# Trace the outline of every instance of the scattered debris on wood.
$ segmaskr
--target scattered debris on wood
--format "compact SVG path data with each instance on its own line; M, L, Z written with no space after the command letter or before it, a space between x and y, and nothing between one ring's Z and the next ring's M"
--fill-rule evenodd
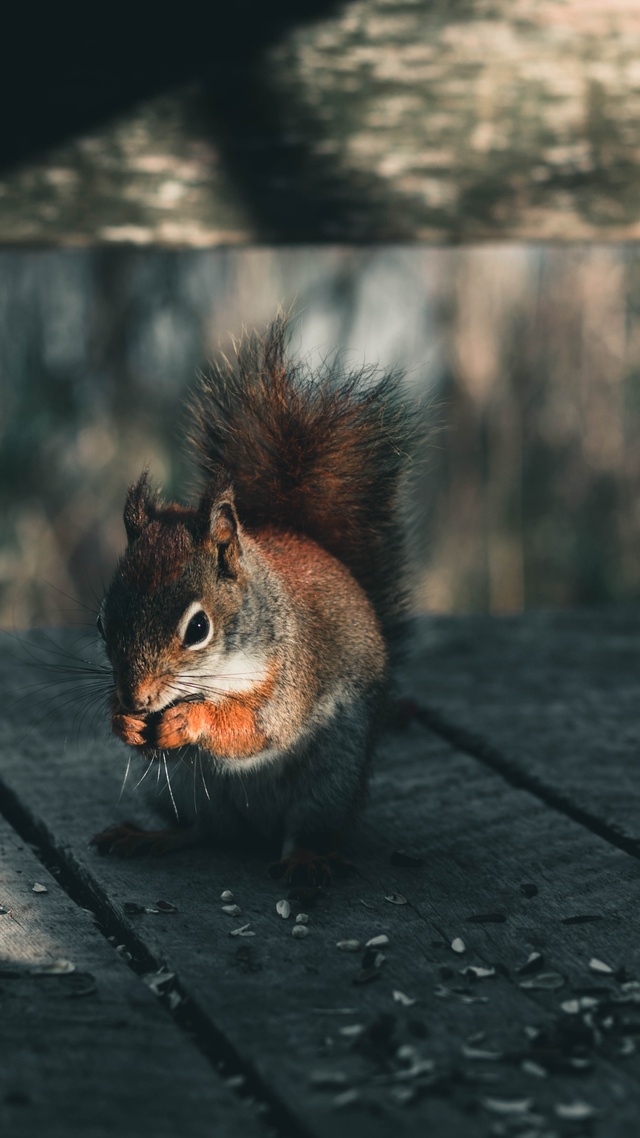
M405 1007L410 1007L416 1005L416 999L409 996L399 989L394 989L392 993L392 997L394 1001Z
M533 974L539 972L544 968L545 962L543 954L539 952L534 951L529 954L526 962L516 970L518 974L523 975Z
M552 971L546 972L538 972L534 975L523 980L519 981L519 987L528 990L555 990L564 986L565 982L565 978L559 973Z
M229 935L234 937L243 936L248 937L252 937L256 935L253 931L250 930L250 921L248 923L236 929L229 931Z
M590 971L601 974L607 974L611 975L614 973L614 969L598 958L592 957L589 962L589 967Z

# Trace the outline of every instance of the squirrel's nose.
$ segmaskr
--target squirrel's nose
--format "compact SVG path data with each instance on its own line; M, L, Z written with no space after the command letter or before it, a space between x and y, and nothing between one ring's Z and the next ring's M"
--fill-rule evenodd
M148 707L150 700L149 694L143 695L140 690L118 681L116 683L116 691L119 702L125 711L135 712L136 711L143 711Z

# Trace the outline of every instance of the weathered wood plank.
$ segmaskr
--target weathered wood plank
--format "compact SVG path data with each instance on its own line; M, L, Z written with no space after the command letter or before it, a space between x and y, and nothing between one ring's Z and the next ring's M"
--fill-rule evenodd
M431 1133L437 1136L486 1134L498 1117L482 1100L532 1098L531 1111L547 1121L533 1125L557 1129L556 1107L584 1100L598 1111L593 1131L597 1135L632 1135L640 1106L640 1059L618 1053L634 1049L634 1005L613 1002L624 993L619 978L592 973L588 963L594 956L631 977L640 976L640 938L635 903L640 882L639 863L416 726L389 742L374 781L367 831L359 844L357 877L336 888L310 912L309 937L298 942L274 909L283 889L265 877L263 865L253 858L202 849L159 861L122 862L100 857L86 847L90 834L114 818L132 813L132 800L115 807L125 760L116 741L81 739L63 748L63 732L35 730L24 740L20 716L8 710L2 727L7 753L2 778L43 837L116 920L126 942L143 946L177 973L183 990L305 1127L318 1136L352 1134L356 1119L373 1135ZM378 979L354 985L361 960L334 947L338 939L355 937L363 941L380 932L391 938ZM521 988L518 970L532 950L544 953L546 971L560 973L562 987L548 992ZM559 1005L596 985L612 994L594 1013L612 1024L589 1027L586 1008L574 1016ZM405 1043L434 1063L435 1092L429 1072L408 1080L397 1075L410 1064L396 1052ZM467 1057L460 1050L479 1030L487 1033L482 1046L507 1055L494 1063ZM125 913L124 902L151 903L160 897L179 906L172 915ZM425 866L411 869L390 865L390 852L400 844L424 856ZM467 963L479 966L500 965L509 972L473 984L458 974ZM345 1080L325 1090L309 1081L313 1071L327 1067ZM234 919L221 912L220 892L230 887L244 912ZM477 1003L435 994L441 985L488 999ZM334 1097L349 1089L359 1093L350 1110L336 1108ZM546 1030L542 1048L531 1045L523 1029L534 1025ZM416 1085L419 1099L402 1110L397 1091ZM230 928L250 921L253 939L230 939ZM359 1050L339 1029L364 1024ZM501 923L469 923L470 915L503 914ZM552 1068L548 1079L521 1065L523 1060ZM409 1008L393 1001L395 989L417 1001ZM465 940L466 952L458 955L449 947L456 936ZM584 1074L570 1065L577 1058L595 1066ZM407 897L406 906L385 900L396 893ZM538 894L527 898L521 885L535 884ZM601 918L584 923L564 923L575 916Z
M128 243L186 247L249 242L474 241L479 239L560 240L637 239L640 232L639 159L636 134L640 102L638 5L632 0L588 4L585 0L498 0L436 5L426 0L351 0L347 3L314 6L319 18L282 20L254 38L260 11L238 17L224 33L217 12L213 33L186 49L185 36L173 42L155 29L165 68L148 84L132 82L133 95L160 88L166 75L174 89L129 110L90 131L83 122L82 136L8 171L1 181L0 241L11 243ZM78 63L72 56L68 66L47 71L39 103L67 106ZM147 74L150 30L146 25L137 50L128 42L129 77ZM123 45L105 42L99 75L101 87ZM77 102L96 93L91 72L77 91ZM38 89L38 67L30 69L31 87Z
M638 760L640 745L640 716L637 681L640 674L640 610L624 607L576 612L539 613L505 617L436 618L423 621L417 634L415 660L409 674L409 688L422 706L435 712L452 738L468 745L508 774L604 832L634 852L640 852L640 782Z
M140 1138L140 1134L206 1136L214 1129L221 1135L260 1135L263 1131L249 1106L232 1094L186 1034L180 1031L150 992L94 926L90 916L81 911L4 820L0 818L0 1053L0 1132L30 1138L102 1138L115 1135ZM35 883L47 890L34 892Z

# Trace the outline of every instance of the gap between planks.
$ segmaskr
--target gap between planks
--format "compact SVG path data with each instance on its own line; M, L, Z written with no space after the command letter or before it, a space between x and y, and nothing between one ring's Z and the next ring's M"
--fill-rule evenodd
M508 784L517 789L526 790L547 805L632 857L640 860L640 843L626 836L590 812L578 806L562 793L551 788L535 775L526 773L507 758L497 747L465 728L452 723L445 715L427 705L411 700L416 722L422 727L433 732L447 742L500 775Z

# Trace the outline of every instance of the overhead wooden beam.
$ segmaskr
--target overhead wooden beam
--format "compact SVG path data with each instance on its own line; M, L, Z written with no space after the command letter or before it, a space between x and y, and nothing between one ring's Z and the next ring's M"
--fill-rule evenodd
M200 68L191 85L156 96L102 126L8 170L0 180L0 242L31 245L133 244L190 247L269 242L497 241L577 241L632 240L640 237L640 147L637 141L640 100L640 9L634 0L515 0L477 0L447 5L421 0L353 0L246 51L235 41L226 62L218 44L215 63Z

